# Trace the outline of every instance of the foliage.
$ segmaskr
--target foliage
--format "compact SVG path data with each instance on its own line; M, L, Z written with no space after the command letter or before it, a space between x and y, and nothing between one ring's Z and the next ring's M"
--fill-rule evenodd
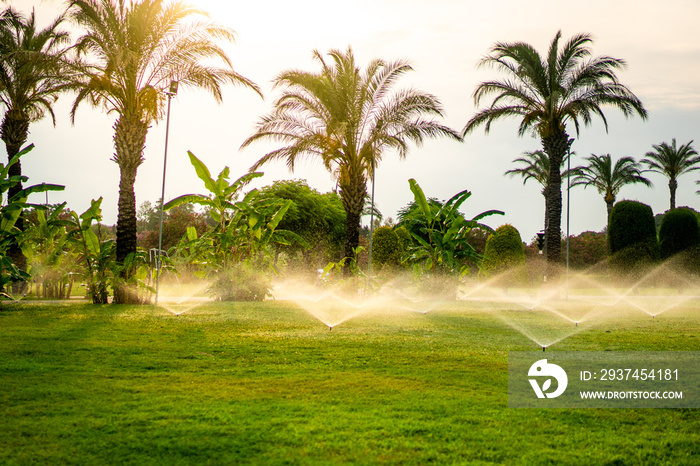
M634 201L620 201L614 206L610 218L610 224L608 232L608 242L610 255L609 264L613 270L627 275L632 274L641 274L660 258L660 254L652 210L648 205Z
M586 187L592 186L602 195L607 206L607 213L608 221L620 189L626 185L635 184L642 184L650 188L653 184L645 177L644 177L637 161L631 157L622 157L613 164L610 154L599 156L594 154L585 158L587 165L577 167L572 170L573 178L571 182L571 187L582 185Z
M113 0L69 0L68 5L71 18L81 32L73 48L81 61L76 64L77 73L76 84L78 91L70 114L73 120L80 104L85 102L118 115L114 128L114 161L119 167L120 176L116 241L116 260L123 265L130 254L133 258L137 248L136 200L134 188L138 168L143 162L147 134L151 123L162 119L171 83L178 82L180 86L198 88L211 93L219 103L222 99L222 87L227 84L238 84L261 93L254 83L233 70L231 61L219 41L234 41L234 32L228 28L216 25L199 10L180 2ZM128 303L140 299L134 289L124 286L115 290L115 302ZM133 267L123 266L121 271L126 274ZM123 282L130 283L130 277L123 276Z
M621 273L623 277L629 277L634 280L640 278L652 268L660 260L660 253L657 239L655 237L634 243L614 253L609 256L609 266L614 272Z
M225 167L218 175L216 179L212 178L207 166L192 153L188 151L188 155L198 177L203 183L209 194L186 194L171 200L164 205L164 210L168 211L184 204L197 204L208 209L211 216L217 222L217 226L211 232L209 236L215 239L213 245L212 257L224 269L228 266L235 246L236 236L235 225L241 222L242 217L239 212L246 202L245 199L241 204L238 200L242 193L242 189L254 179L264 175L260 172L255 172L244 175L233 182L229 182L230 171L229 167Z
M652 146L654 150L647 152L641 162L649 167L648 171L655 172L661 174L669 179L668 183L670 195L670 209L676 208L676 192L678 185L678 178L683 174L700 169L700 157L692 146L693 140L677 148L675 138L673 138L671 144L664 142Z
M203 215L194 211L191 205L183 204L164 213L162 232L162 250L167 251L176 245L179 241L186 233L188 227L193 227L200 235L205 233L208 227ZM152 227L149 222L145 226L150 229L142 231L139 235L139 247L147 251L158 248L159 238L159 226L157 220Z
M99 231L102 214L101 205L102 197L91 201L91 206L81 214L71 211L72 227L69 233L71 241L76 245L80 255L80 260L84 267L84 278L87 283L87 295L91 297L93 304L104 304L108 302L109 292L113 277L112 272L114 257L114 244L112 240L103 241ZM97 234L93 229L93 223L97 224L98 229Z
M372 238L372 261L381 267L384 266L390 267L397 266L401 261L405 251L403 244L397 233L390 226L381 226L374 231Z
M650 206L636 201L625 200L619 202L615 205L611 214L608 235L608 240L610 253L614 254L621 250L640 242L645 242L651 240L656 241L656 230L654 224L653 214Z
M37 285L36 296L44 298L70 298L72 290L74 273L79 271L77 264L76 255L71 243L68 227L72 226L70 213L65 210L66 202L46 209L33 209L25 214L25 230L22 236L21 243L22 249L30 265L29 271L33 280Z
M524 267L525 261L525 257L522 240L517 229L511 225L506 224L499 227L488 237L485 248L482 264L482 269L489 275L495 276L512 270L519 269L514 272L517 276L510 277L509 283L523 283L526 279L526 273Z
M345 213L339 196L332 192L321 194L307 185L306 181L300 180L275 181L272 185L260 189L257 199L270 199L284 202L291 201L291 205L278 225L278 229L293 232L301 238L304 242L295 241L288 245L280 244L276 245L276 254L282 254L290 261L300 256L300 265L303 269L316 271L320 265L336 260L340 257L345 234Z
M245 261L234 264L223 270L213 276L214 280L207 291L211 296L220 301L263 301L267 296L271 296L272 284L269 275L254 267L249 261Z
M664 216L659 233L659 243L662 260L673 255L700 244L700 228L695 213L688 209L678 208L667 212Z
M360 221L367 193L367 184L386 151L395 150L402 159L407 155L410 143L421 144L425 138L444 136L459 140L459 136L452 130L432 119L443 115L441 105L435 96L412 89L393 90L397 79L413 69L404 61L388 62L373 59L362 72L358 66L351 48L345 51L333 50L329 52L332 62L327 62L319 51L313 51L313 57L321 66L321 72L287 71L277 77L274 84L282 89L282 94L274 103L272 112L261 119L254 134L243 143L244 147L261 140L271 140L283 146L264 155L252 168L256 169L271 160L285 160L292 170L300 156L318 157L323 165L337 179L346 216L346 226L344 254L347 258L359 244Z
M463 203L471 196L471 192L465 190L458 193L443 204L429 202L415 179L410 179L409 183L417 207L401 212L399 225L404 227L411 233L414 243L409 249L407 261L414 264L414 270L422 270L423 273L436 272L443 274L463 274L469 272L469 264L480 264L481 258L467 240L467 235L473 228L492 230L488 226L478 223L482 218L496 214L503 215L503 212L492 210L480 213L470 220L466 220L459 210Z
M522 136L528 132L537 134L549 159L548 188L546 192L546 242L547 260L555 263L560 261L561 223L561 164L573 141L568 138L566 124L572 122L578 135L581 123L587 126L591 124L594 117L599 116L608 130L602 106L611 106L620 110L626 116L636 114L645 119L648 115L640 100L617 79L616 72L624 68L625 64L623 60L605 56L591 58L590 44L593 38L587 34L577 34L560 48L561 30L552 41L546 55L541 55L529 44L522 42L498 43L492 47L489 54L479 62L479 66L492 66L506 75L506 79L481 82L474 92L474 99L477 106L487 97L493 96L491 103L471 118L463 129L463 137L482 125L488 133L493 122L509 117L520 118L518 134Z
M211 293L222 293L218 299L232 299L237 296L252 296L256 299L265 297L258 292L263 283L268 283L269 278L251 278L256 284L252 290L233 276L239 271L245 276L249 275L242 264L255 269L255 274L276 273L273 252L275 245L290 245L294 242L304 242L299 236L290 231L277 229L293 201L260 197L257 190L251 190L239 201L242 188L253 179L264 175L258 172L249 173L232 182L228 181L230 171L227 166L220 172L216 180L212 178L206 165L193 154L188 152L192 164L198 176L209 190L209 194L189 194L177 197L166 204L163 209L169 210L186 203L194 203L208 208L217 224L203 235L199 235L193 225L187 228L186 238L177 246L176 255L188 265L198 267L200 274L216 281Z
M9 196L9 190L19 184L28 181L27 176L11 174L12 167L19 162L20 158L30 152L35 145L31 144L12 156L7 165L0 163L0 199L8 192L8 198L7 203L0 206L0 293L7 297L8 295L4 293L5 285L11 282L26 281L29 277L27 272L17 267L7 254L11 245L17 243L17 237L21 232L14 226L25 208L32 208L43 209L45 206L26 203L30 194L51 191L62 191L64 186L43 183L23 188L17 192L13 196Z
M602 232L584 231L578 235L569 237L569 263L572 268L583 269L594 266L606 259L608 251L607 238L606 233Z

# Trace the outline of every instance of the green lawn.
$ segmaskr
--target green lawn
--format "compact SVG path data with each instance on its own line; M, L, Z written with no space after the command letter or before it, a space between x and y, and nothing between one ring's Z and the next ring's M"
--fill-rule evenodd
M494 304L481 308L460 302L444 304L426 314L387 308L351 319L331 331L292 302L202 304L177 317L162 308L29 303L1 305L0 316L0 464L325 464L329 463L470 464L698 464L700 460L700 416L696 410L640 409L512 409L507 407L507 352L539 349L516 328L539 337L559 340L549 350L699 350L698 300L688 300L653 319L639 310L619 305L576 329L500 308Z

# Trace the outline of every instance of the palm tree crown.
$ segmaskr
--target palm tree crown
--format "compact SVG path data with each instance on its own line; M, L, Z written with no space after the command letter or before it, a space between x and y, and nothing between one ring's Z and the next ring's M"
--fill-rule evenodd
M274 103L272 112L261 119L254 134L244 142L243 147L264 138L281 143L281 147L263 156L251 169L256 169L269 161L281 159L293 170L298 158L306 156L317 157L330 172L337 178L346 215L346 230L345 257L352 257L359 242L359 224L367 193L366 184L387 150L395 150L401 158L406 156L411 142L420 145L427 137L446 136L459 140L459 134L425 116L442 117L442 107L435 96L412 89L394 91L393 86L402 75L413 69L405 61L387 62L378 59L372 60L363 72L358 68L352 51L349 47L346 51L331 50L328 54L333 61L327 62L318 50L313 52L314 59L321 65L321 72L310 72L294 70L284 72L275 79L275 86L282 88L282 94Z
M542 186L542 194L547 200L547 189L549 185L550 165L549 157L541 150L524 152L522 156L515 159L513 162L519 164L519 168L512 169L505 172L506 175L515 176L521 176L523 179L523 184L532 179ZM546 230L548 223L547 210L545 204L545 214L544 225ZM561 166L563 166L569 158L571 154L566 154L562 159ZM564 171L561 176L566 176L569 171Z
M180 1L145 0L137 2L128 0L71 0L69 4L72 18L85 32L76 42L75 49L84 60L78 67L81 75L80 88L71 112L73 119L78 106L84 101L119 115L114 127L115 153L113 159L120 167L120 179L116 250L117 259L121 264L129 254L136 252L136 202L133 188L137 169L143 161L143 152L149 125L163 116L168 88L173 81L185 86L201 88L210 92L218 102L222 100L222 86L226 84L239 84L261 93L256 85L233 70L231 62L224 50L215 42L219 40L233 41L233 30L212 23L205 13ZM114 292L117 302L132 301L133 297ZM223 67L212 66L215 62L223 63Z
M678 178L682 175L688 172L700 169L700 157L696 151L692 147L693 140L677 148L675 137L670 145L665 142L652 146L654 150L647 152L641 162L645 164L649 167L648 171L660 173L669 179L670 203L670 208L674 209L676 205L676 192L678 185Z
M631 157L622 157L613 164L611 154L599 155L592 154L590 157L586 157L587 165L577 167L571 170L574 177L571 187L582 185L586 187L591 186L597 189L603 196L607 206L607 213L609 217L620 189L625 185L639 183L651 187L652 183L644 177L637 161Z
M34 10L27 18L10 7L1 13L0 26L0 102L6 110L0 129L0 136L5 143L10 158L16 154L27 140L30 123L41 119L48 113L55 124L55 117L52 107L59 94L71 86L65 75L66 70L62 63L68 49L70 39L68 33L59 29L64 17L60 16L43 29L38 30Z
M550 159L550 171L547 207L549 222L546 234L547 259L554 262L560 260L561 190L561 161L572 143L566 131L566 123L573 123L578 135L581 123L588 126L596 115L602 120L607 130L607 121L603 112L603 106L611 106L622 111L625 116L637 114L643 118L647 118L647 113L639 99L625 86L618 81L616 72L626 67L623 60L605 56L592 58L589 46L593 39L587 34L578 34L560 48L561 32L557 32L546 55L542 56L529 44L520 42L512 43L498 43L490 50L490 54L479 62L479 66L492 66L506 75L506 79L483 82L475 90L474 99L477 106L487 97L493 96L491 103L471 118L463 129L463 136L483 125L487 133L493 122L508 117L521 118L518 134L522 135L533 130L541 138L544 151Z
M4 141L9 160L18 154L28 138L30 124L41 119L48 113L55 125L53 106L59 95L71 86L69 76L63 62L70 43L69 33L59 29L64 19L61 15L43 29L37 27L35 14L33 10L27 17L9 7L0 13L0 105L6 109L0 127L0 139ZM17 244L12 241L8 253L19 270L26 270L26 258ZM9 167L9 176L22 176L21 162L17 161ZM8 200L23 190L22 182L18 182L8 189ZM20 216L15 225L20 232L24 230L24 219Z

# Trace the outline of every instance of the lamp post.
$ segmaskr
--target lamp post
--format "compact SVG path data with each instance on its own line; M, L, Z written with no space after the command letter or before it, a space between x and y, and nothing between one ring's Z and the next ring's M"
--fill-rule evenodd
M568 301L569 279L569 263L570 241L570 190L571 184L570 179L571 175L570 171L571 159L571 146L574 142L574 138L572 138L567 141L567 205L566 228L567 232L566 249L566 297Z
M168 100L166 120L166 130L163 169L162 186L160 204L159 232L158 239L158 248L156 262L156 287L155 304L158 305L159 287L159 281L161 265L162 243L163 215L163 211L166 177L167 159L169 132L171 98L177 94L178 86L178 81L171 81L169 89L166 93Z
M372 161L372 184L371 199L370 222L369 247L369 261L368 270L367 293L369 294L371 287L371 274L372 258L373 236L373 230L374 208L375 186L375 168L374 161Z

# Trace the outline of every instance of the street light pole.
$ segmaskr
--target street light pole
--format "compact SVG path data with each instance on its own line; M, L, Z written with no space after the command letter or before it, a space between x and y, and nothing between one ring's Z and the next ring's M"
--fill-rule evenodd
M166 93L168 100L166 122L166 129L164 155L163 169L162 186L160 204L159 232L158 241L158 249L156 261L156 285L155 304L158 305L159 289L159 283L161 264L162 242L163 218L164 213L163 209L164 201L166 177L167 160L169 133L171 98L177 94L178 86L178 81L171 81L169 89Z
M375 186L375 171L374 160L372 163L372 182L371 201L370 220L369 255L368 278L367 287L368 295L370 291L371 277L372 256L373 238L373 230L374 208Z

